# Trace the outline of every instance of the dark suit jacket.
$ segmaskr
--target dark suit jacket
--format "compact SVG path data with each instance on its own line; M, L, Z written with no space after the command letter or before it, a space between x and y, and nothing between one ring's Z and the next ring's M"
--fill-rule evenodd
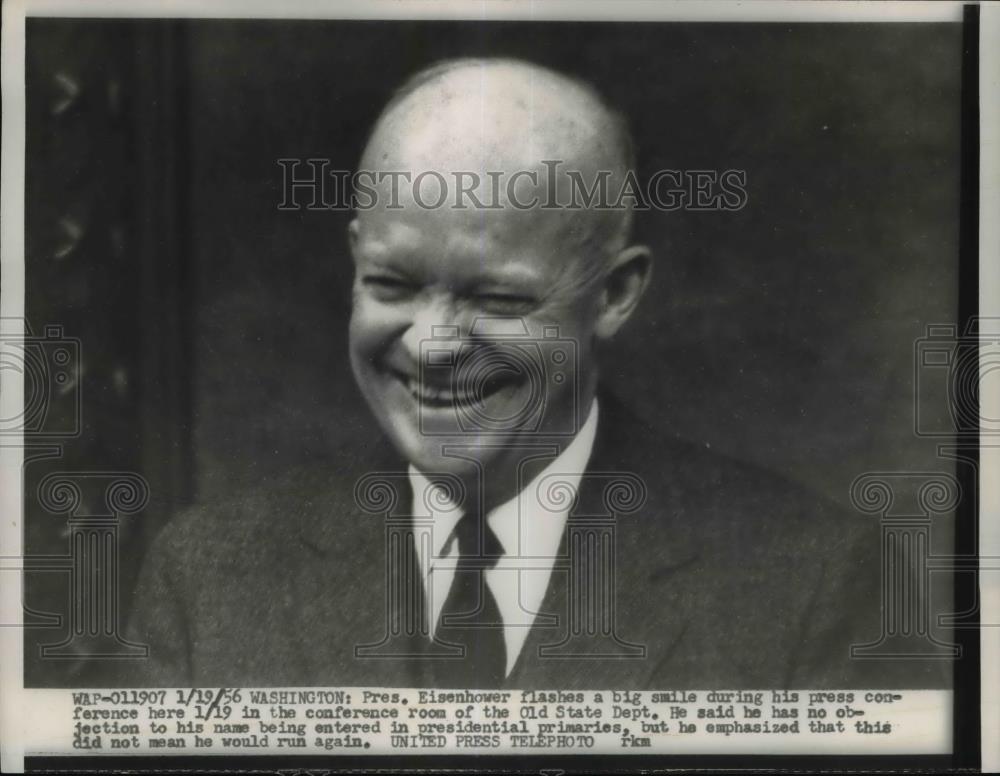
M599 603L601 617L614 613L613 634L589 633L571 618L568 589L576 572L568 556L554 571L541 611L506 686L529 688L716 688L939 687L947 684L941 663L862 661L849 658L850 644L876 641L880 633L880 545L877 519L845 513L821 498L757 468L655 433L605 396L592 457L563 540L563 552L574 529L607 526L608 520L586 521L607 513L609 475L635 475L646 487L640 508L614 517L614 604ZM130 638L150 645L150 659L137 662L127 684L152 686L411 686L429 683L426 660L385 655L421 653L420 635L386 639L393 608L389 589L399 582L400 563L386 564L386 518L360 508L354 494L358 479L372 472L395 472L392 482L405 482L406 467L381 440L367 450L347 450L343 456L213 508L197 508L172 520L151 548L132 605ZM410 494L401 492L399 509L408 509Z

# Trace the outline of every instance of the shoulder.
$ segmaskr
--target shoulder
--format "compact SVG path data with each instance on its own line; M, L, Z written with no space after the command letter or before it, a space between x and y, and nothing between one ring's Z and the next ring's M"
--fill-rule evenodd
M646 422L613 398L601 397L599 435L592 460L597 466L636 475L645 489L644 530L668 542L677 539L678 533L689 534L701 544L713 545L717 555L745 563L757 555L773 560L781 555L795 560L833 558L861 545L870 545L874 536L873 552L877 551L877 527L870 517L863 517L809 488L751 462L738 460L708 447L672 436Z
M290 467L275 476L263 478L252 486L183 508L172 516L156 537L148 551L150 563L157 557L184 559L184 566L199 574L234 565L259 565L287 553L297 552L302 548L298 539L323 531L337 531L349 544L351 531L360 530L359 521L345 518L357 511L356 488L365 475L387 465L388 443L379 437L367 449L344 448L309 463Z

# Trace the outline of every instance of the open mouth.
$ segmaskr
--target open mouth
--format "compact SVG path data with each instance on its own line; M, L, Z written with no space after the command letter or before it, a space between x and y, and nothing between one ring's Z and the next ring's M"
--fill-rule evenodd
M480 405L506 388L514 387L518 382L512 372L500 371L490 375L465 388L450 383L446 385L430 383L390 368L389 372L419 404L428 408L435 409L467 407Z

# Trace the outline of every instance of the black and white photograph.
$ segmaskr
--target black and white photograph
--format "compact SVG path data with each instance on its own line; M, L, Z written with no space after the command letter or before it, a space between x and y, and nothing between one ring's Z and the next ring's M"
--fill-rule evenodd
M981 680L991 561L978 547L988 424L984 358L1000 337L1000 322L980 300L980 166L980 7L818 3L812 20L801 3L761 3L775 14L699 16L692 4L630 4L620 18L589 3L456 3L409 13L406 4L293 5L300 13L248 2L110 13L109 3L30 11L21 18L20 106L4 83L4 227L24 230L4 237L4 481L17 484L17 543L5 545L4 585L18 577L15 627L3 629L25 693L62 691L24 718L54 720L49 748L20 750L29 769L117 767L115 757L147 757L128 768L171 768L168 755L233 757L233 768L276 767L284 755L316 756L293 767L369 769L380 756L402 771L465 754L458 769L478 770L541 755L641 756L643 768L671 767L670 755L728 752L725 768L760 767L735 755L850 755L837 766L883 768L979 769ZM19 166L10 166L11 132L22 131Z

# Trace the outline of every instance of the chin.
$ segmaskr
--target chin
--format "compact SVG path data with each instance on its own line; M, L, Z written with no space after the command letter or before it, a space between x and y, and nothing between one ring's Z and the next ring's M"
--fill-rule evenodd
M499 451L491 446L504 442L494 437L485 438L475 434L452 436L429 436L421 434L417 429L411 427L404 430L396 429L392 436L400 453L419 470L425 474L438 473L446 473L455 475L465 479L474 473L477 466L488 467L498 455ZM449 453L445 453L445 447L452 449Z

